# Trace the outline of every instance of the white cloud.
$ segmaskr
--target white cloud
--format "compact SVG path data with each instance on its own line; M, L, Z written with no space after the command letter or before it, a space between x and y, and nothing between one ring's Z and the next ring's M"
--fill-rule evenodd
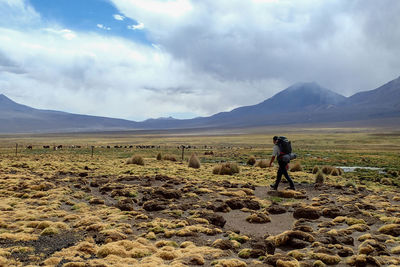
M101 29L109 31L110 30L112 29L109 27L107 27L102 24L97 24L96 26Z
M186 8L180 9L179 16L173 16L168 12L160 12L156 7L152 8L152 4L174 6L178 1L145 1L112 0L116 7L128 17L144 23L150 40L178 59L187 63L198 72L204 72L226 80L247 80L254 81L268 79L280 80L290 83L301 81L314 81L339 92L349 94L357 91L371 89L399 75L400 69L400 61L393 61L400 53L400 46L394 44L400 43L400 30L393 25L400 25L400 1L390 0L382 2L355 0L350 3L346 0L327 1L311 0L290 1L286 0L254 0L250 1L234 0L225 0L181 1Z
M24 27L29 28L37 26L41 22L41 18L39 14L24 0L0 0L0 25L8 28L13 27Z
M170 0L166 1L158 0L139 0L131 1L127 0L123 0L118 3L127 7L136 7L141 10L148 13L158 16L158 15L176 18L182 17L192 10L193 7L191 1L187 0Z
M124 16L118 14L114 14L113 16L115 20L123 21L125 18Z
M140 30L144 29L144 24L142 23L138 23L140 24L132 25L128 25L127 28L131 30Z
M64 38L64 39L71 40L77 37L76 33L73 31L68 29L64 29L60 30L49 28L45 28L44 31L57 35L58 35Z
M193 72L190 67L182 61L174 59L171 55L151 46L137 44L118 38L103 37L99 35L79 33L79 37L66 42L58 30L49 28L44 31L19 31L0 28L0 66L4 55L8 60L7 66L15 66L12 70L0 73L0 86L5 94L14 99L25 104L40 108L63 110L70 112L117 117L140 120L152 117L166 116L172 113L184 113L193 112L199 115L209 115L222 110L237 107L237 99L242 99L242 103L254 103L257 98L261 99L265 93L263 87L269 85L275 89L287 85L277 81L270 80L251 82L220 81L211 75ZM253 88L251 95L242 88Z
M354 0L350 6L346 0L331 1L305 0L292 1L286 0L260 0L244 1L238 0L200 1L178 0L163 1L147 0L112 0L122 14L141 23L132 26L142 30L146 24L146 33L152 45L145 45L128 40L94 33L75 32L58 25L49 25L42 21L37 13L24 1L16 0L11 12L0 9L0 85L2 92L20 102L40 108L63 110L71 112L134 119L167 116L173 113L195 113L203 116L245 105L255 104L262 101L297 81L316 81L329 88L344 92L348 89L353 91L371 89L399 75L400 63L397 59L400 52L400 32L396 25L400 24L400 2L389 0L390 4L379 4L371 0ZM380 10L383 16L374 16L374 10ZM0 0L0 7L5 8L4 0ZM98 28L107 29L105 25L99 23ZM5 22L13 21L12 27Z

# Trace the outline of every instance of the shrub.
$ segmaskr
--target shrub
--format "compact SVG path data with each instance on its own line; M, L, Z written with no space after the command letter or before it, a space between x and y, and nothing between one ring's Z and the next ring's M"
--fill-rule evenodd
M296 162L290 169L291 173L292 172L302 171L303 169L300 163L298 162Z
M323 184L324 182L324 176L322 172L323 171L318 171L315 176L315 183L318 184Z
M333 176L339 176L340 174L340 173L339 169L335 168L333 168L330 174Z
M192 154L189 160L189 165L188 165L189 167L197 169L201 167L199 166L201 165L199 160L197 156L194 154Z
M323 253L311 253L311 258L318 260L320 260L324 263L330 265L334 265L338 264L341 260L341 258L337 255L331 255Z
M323 166L322 168L322 172L327 175L331 174L332 170L335 169L331 166Z
M213 174L226 175L232 175L236 173L239 173L239 166L236 164L238 163L225 163L218 165L214 167L213 172Z
M391 179L387 178L382 178L380 181L381 184L386 185L392 185L392 183Z
M254 156L251 156L247 161L247 165L251 165L251 166L255 165L256 161L256 160Z
M134 155L129 159L128 159L126 163L129 164L143 165L142 166L144 165L144 160L141 156L135 155Z
M239 165L238 167L237 163L230 163L230 165L229 165L231 169L233 172L234 173L239 173L240 169L239 171Z
M352 187L356 189L357 188L355 183L351 181L349 181L343 186L348 187Z
M162 156L161 153L158 153L156 159L158 160L162 160Z
M315 174L319 171L319 167L318 166L314 166L312 170L312 173Z
M162 158L165 160L167 160L175 162L177 161L175 156L171 155L166 155Z
M219 174L221 170L222 165L218 165L214 167L213 170L213 174Z
M269 165L268 161L264 159L263 160L259 160L256 164L257 167L263 168L267 168Z
M59 233L59 230L56 228L52 227L48 227L46 228L42 231L40 235L44 236L47 235L55 235Z

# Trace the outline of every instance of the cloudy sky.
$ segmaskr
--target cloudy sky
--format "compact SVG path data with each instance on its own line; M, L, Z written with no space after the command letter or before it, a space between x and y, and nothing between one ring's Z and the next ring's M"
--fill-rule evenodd
M0 0L0 92L20 103L43 109L53 109L76 113L140 120L148 118L171 116L178 118L186 118L209 115L241 106L259 103L294 83L314 81L327 88L347 96L359 91L374 89L400 75L400 0L176 0Z

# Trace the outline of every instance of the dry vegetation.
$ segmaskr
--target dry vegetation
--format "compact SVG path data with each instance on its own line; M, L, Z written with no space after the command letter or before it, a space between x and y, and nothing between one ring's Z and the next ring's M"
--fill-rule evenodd
M129 159L127 160L127 164L133 164L140 165L144 166L144 160L142 156L135 155L133 156Z
M367 133L335 134L317 132L318 139L307 130L306 134L281 133L291 137L294 149L300 158L290 163L293 169L301 159L301 170L290 173L296 184L297 191L285 190L286 184L281 184L278 191L270 191L267 186L275 180L276 168L257 168L246 163L249 158L260 159L270 157L272 145L263 143L267 136L258 134L214 136L199 136L192 151L186 152L184 160L180 162L181 151L177 147L182 143L192 141L194 136L70 136L0 137L0 266L234 266L323 266L327 265L374 266L400 266L400 216L399 167L400 135L376 137ZM380 171L366 170L344 173L339 166L358 166L381 167ZM106 148L128 143L161 145L151 149L123 148ZM33 144L34 150L20 149L16 157L12 148L16 143ZM41 147L49 143L61 143L66 147L61 150L46 150ZM128 160L147 164L126 164L129 157L141 154ZM92 159L89 148L95 144L95 153ZM74 144L82 145L81 149L69 148Z
M198 158L195 154L191 154L193 155L190 157L188 166L192 168L199 169L201 166L200 160Z
M222 175L232 175L238 173L239 173L239 168L237 164L237 163L228 162L228 163L219 164L213 168L213 174Z
M296 172L303 171L303 169L300 163L301 162L297 162L295 163L294 163L290 169L291 172Z
M255 165L257 166L255 167L263 168L267 168L269 166L269 162L267 160L263 159L258 161L257 161Z
M253 156L251 156L247 161L247 165L248 165L252 166L256 164L256 158Z

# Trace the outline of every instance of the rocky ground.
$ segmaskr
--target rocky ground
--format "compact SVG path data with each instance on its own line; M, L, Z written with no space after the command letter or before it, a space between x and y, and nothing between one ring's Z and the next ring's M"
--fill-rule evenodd
M360 266L400 266L400 194L392 191L373 192L364 187L357 188L332 185L297 184L297 191L285 190L283 183L279 191L271 191L265 187L247 183L235 183L231 177L222 176L218 181L170 177L162 175L146 176L93 176L84 171L79 173L58 173L48 178L32 173L24 175L3 172L1 181L0 252L0 266L7 266L153 266L308 266L341 265Z

